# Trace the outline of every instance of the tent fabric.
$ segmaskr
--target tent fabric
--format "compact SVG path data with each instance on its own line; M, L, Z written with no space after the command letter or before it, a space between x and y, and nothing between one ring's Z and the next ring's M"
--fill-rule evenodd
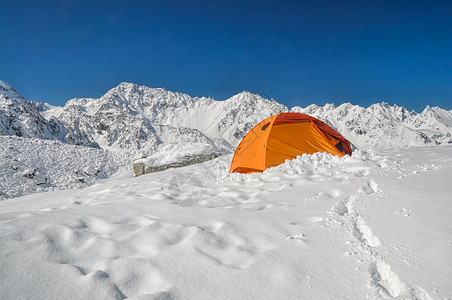
M247 133L235 151L231 165L230 172L249 173L262 172L267 168L275 166L285 162L286 159L293 159L304 153L311 154L318 152L327 152L341 157L352 152L349 141L345 139L342 135L323 122L317 119L307 115L299 113L282 113L270 117L262 121Z

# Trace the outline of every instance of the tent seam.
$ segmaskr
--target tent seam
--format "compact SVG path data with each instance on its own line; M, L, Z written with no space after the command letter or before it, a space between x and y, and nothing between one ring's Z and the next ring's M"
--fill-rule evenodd
M329 144L339 153L340 157L344 156L344 154L337 149L334 145L332 145L323 133L321 129L316 125L314 121L311 121L311 123L322 136L327 142L328 140L328 144Z
M277 116L273 121L271 124L271 127L264 144L265 145L264 160L264 170L266 169L267 163L267 156L268 146L267 148L269 138L273 129L274 124L276 120L277 120L279 116Z

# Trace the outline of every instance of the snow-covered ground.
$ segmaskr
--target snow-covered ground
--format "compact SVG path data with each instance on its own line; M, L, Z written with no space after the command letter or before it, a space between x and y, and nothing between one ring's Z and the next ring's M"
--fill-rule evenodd
M58 141L33 138L23 138L15 136L0 136L0 200L7 198L17 197L38 192L86 187L95 183L100 179L106 179L121 170L130 169L135 153L128 151L119 152L67 144Z
M305 155L260 174L228 174L231 155L226 155L205 163L131 178L130 171L118 173L112 178L83 189L47 192L0 201L0 299L335 299L452 299L452 146L434 146L398 150L372 151L357 150L351 157L340 158L325 154Z

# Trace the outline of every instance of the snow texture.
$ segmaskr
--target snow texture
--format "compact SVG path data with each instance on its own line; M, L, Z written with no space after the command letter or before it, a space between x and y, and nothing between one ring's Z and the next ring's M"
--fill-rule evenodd
M149 156L145 158L138 159L133 162L133 167L135 175L138 176L149 173L161 171L174 167L181 167L210 160L226 153L225 151L209 144L180 142L166 145Z
M24 138L12 136L0 136L0 199L16 197L32 193L64 189L73 189L85 187L93 184L99 179L104 179L121 170L130 169L133 158L129 153L111 152L111 151L67 144L57 141L52 141L33 138Z
M193 98L187 95L123 82L99 99L72 99L63 107L27 101L5 82L0 81L0 217L0 298L9 299L332 299L452 299L452 208L450 179L452 175L451 111L428 107L420 113L382 103L365 108L351 104L299 107L290 109L318 117L337 129L357 147L352 155L340 158L327 153L305 154L259 174L228 173L232 153L206 162L132 178L132 161L146 156L152 165L179 160L188 155L220 151L232 151L249 129L264 118L289 108L245 91L222 102L207 98Z
M452 146L433 146L394 150L356 150L353 155L341 158L325 153L301 156L260 174L229 174L228 169L232 155L225 155L204 163L131 178L123 177L110 179L84 189L48 192L0 201L0 284L4 299L48 298L58 299L374 299L450 299L452 295L451 279L452 243L451 200Z
M149 166L155 166L155 167L178 162L182 162L188 157L201 154L208 155L212 153L218 153L220 155L222 151L219 149L209 144L195 143L188 143L176 143L167 145L158 150L148 157L136 160L135 163L143 163Z

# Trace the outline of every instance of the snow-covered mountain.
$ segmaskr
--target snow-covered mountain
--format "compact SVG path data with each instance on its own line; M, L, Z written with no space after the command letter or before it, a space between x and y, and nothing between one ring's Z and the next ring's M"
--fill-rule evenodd
M292 111L303 113L316 117L326 122L334 127L343 135L359 148L376 149L401 148L429 144L439 144L452 143L452 111L447 111L438 107L432 107L427 106L420 114L413 111L409 111L403 107L395 105L391 106L385 102L374 104L367 108L347 103L341 105L337 107L332 104L327 104L322 107L313 104L305 108L297 107L292 108Z
M89 136L85 135L79 135L76 125L75 127L66 126L52 114L45 114L43 113L51 108L51 105L28 101L6 82L0 80L0 135L12 135L21 137L47 139L50 140L58 140L66 143L99 148L98 144L91 140Z
M286 107L275 102L247 92L239 94L225 101L216 101L211 98L199 98L176 92L172 92L161 88L151 88L130 83L122 83L98 99L82 98L69 100L63 109L59 117L63 124L77 132L81 136L87 136L103 147L111 147L124 149L153 151L163 144L175 142L201 142L215 145L221 148L230 148L236 145L249 129L262 119L278 112L287 111Z
M40 113L34 102L29 102L7 83L0 80L0 135L13 135L21 137L34 137L43 139L60 140L64 138L64 128L56 118L45 119Z
M50 105L27 101L5 82L0 83L0 134L60 140L66 143L111 149L137 151L148 154L165 145L176 142L186 142L210 144L222 149L233 150L247 132L260 121L268 116L289 110L286 106L248 92L243 92L223 101L217 101L209 97L192 97L182 93L168 91L162 88L151 88L130 83L122 83L109 91L99 99L85 98L77 98L69 100L64 107L55 107ZM452 111L447 111L438 107L427 107L420 114L396 105L391 106L383 102L366 108L348 103L336 107L333 103L320 107L314 104L305 108L295 107L289 111L305 113L321 119L334 127L359 148L395 148L452 142Z

